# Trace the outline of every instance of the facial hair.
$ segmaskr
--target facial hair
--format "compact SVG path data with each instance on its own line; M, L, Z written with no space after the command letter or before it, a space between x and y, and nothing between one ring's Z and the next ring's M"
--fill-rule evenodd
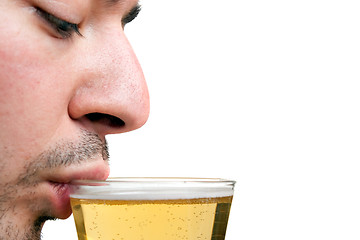
M78 165L82 163L92 161L100 155L106 161L108 161L109 157L108 149L106 141L102 141L100 137L96 134L82 129L79 140L75 141L65 141L59 142L54 146L43 152L33 159L24 167L24 171L18 177L15 182L4 184L0 184L0 240L41 240L41 230L45 221L53 218L45 213L28 223L26 228L18 226L16 222L10 217L13 215L20 214L22 213L16 213L15 207L11 205L14 200L22 195L28 188L36 187L39 183L38 175L40 172L54 170L60 167L68 167L74 165Z

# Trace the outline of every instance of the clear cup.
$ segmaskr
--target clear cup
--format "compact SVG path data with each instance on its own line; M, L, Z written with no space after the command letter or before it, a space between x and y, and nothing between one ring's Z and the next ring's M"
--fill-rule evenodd
M235 181L220 179L198 178L110 178L105 181L77 180L72 183L70 196L72 208L79 240L115 240L224 240L233 196Z

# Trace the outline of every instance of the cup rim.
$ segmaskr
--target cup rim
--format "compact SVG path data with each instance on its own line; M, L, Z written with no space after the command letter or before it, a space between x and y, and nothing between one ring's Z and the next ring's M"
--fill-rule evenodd
M84 179L74 180L70 183L71 185L96 186L123 184L201 184L210 185L215 183L224 185L233 186L236 184L236 181L222 178L212 178L190 177L110 177L105 180L92 180Z

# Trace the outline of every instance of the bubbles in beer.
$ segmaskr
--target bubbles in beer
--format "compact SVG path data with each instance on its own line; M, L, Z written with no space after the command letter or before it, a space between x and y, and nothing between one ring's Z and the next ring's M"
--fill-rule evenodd
M224 240L227 223L232 197L223 197L219 198L212 198L177 200L139 200L135 201L121 200L105 200L71 199L79 240L93 240L97 239L108 240L207 240Z

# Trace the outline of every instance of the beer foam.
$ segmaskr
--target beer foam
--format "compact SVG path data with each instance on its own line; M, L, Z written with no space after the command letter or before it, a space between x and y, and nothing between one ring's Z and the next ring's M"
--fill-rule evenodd
M129 180L120 182L113 181L101 182L86 182L78 181L73 185L71 185L70 194L70 198L87 199L112 200L164 200L187 199L211 198L228 197L233 196L234 186L235 181L229 181L214 179L206 179L206 181L201 181L197 179L183 180L185 179L155 179L158 181L147 180L149 179L134 181Z
M227 197L233 196L233 189L219 189L217 190L213 189L209 190L199 189L191 189L191 191L178 190L170 189L163 189L159 190L155 189L151 189L134 191L124 191L120 190L112 191L92 191L88 189L85 191L77 190L76 193L71 193L70 198L87 199L115 200L164 200L187 199L212 198Z

